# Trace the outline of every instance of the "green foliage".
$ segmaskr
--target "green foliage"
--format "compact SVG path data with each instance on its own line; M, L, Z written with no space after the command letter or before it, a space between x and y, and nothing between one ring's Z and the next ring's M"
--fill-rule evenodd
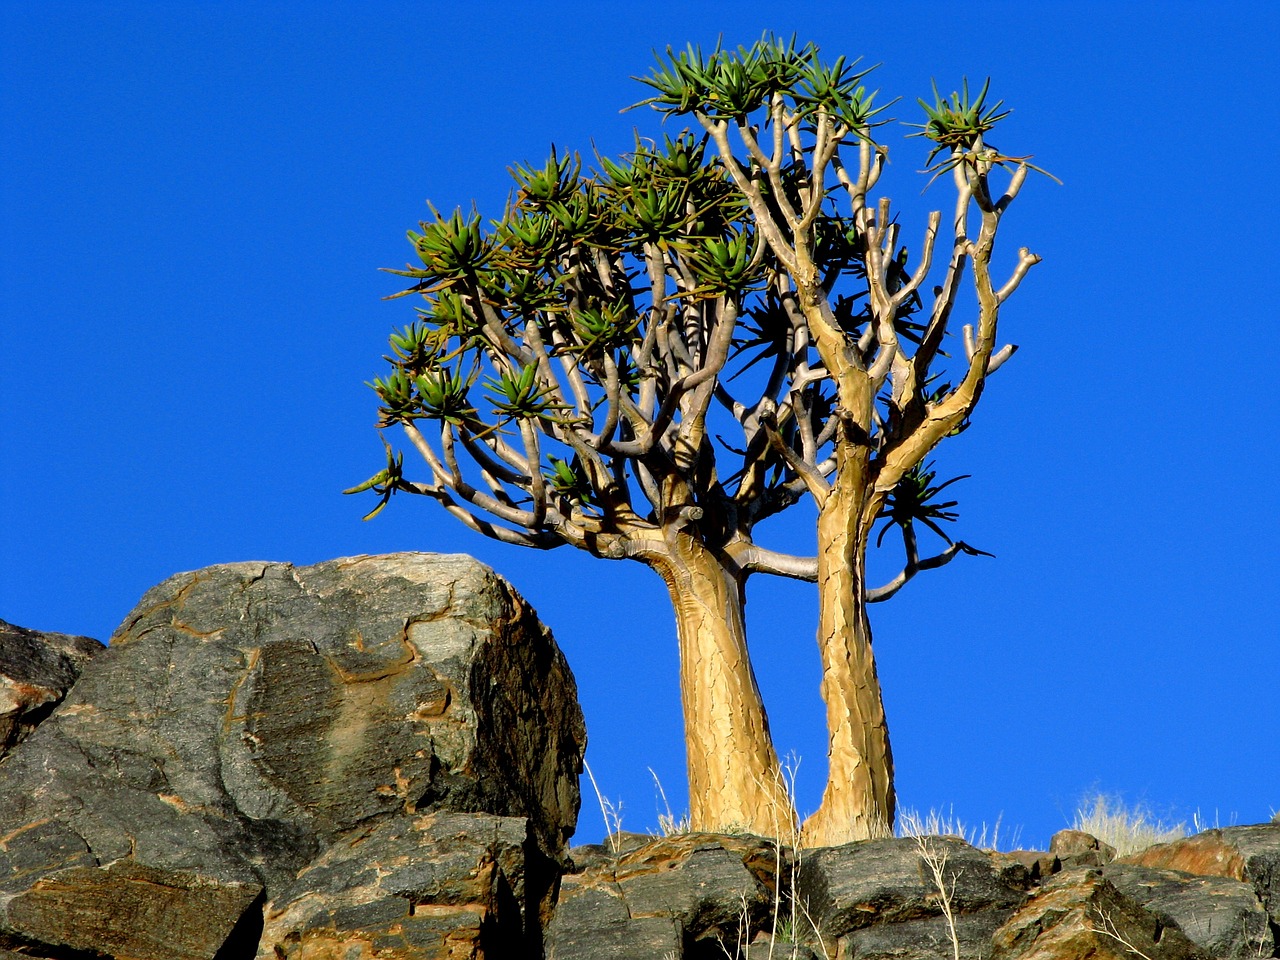
M380 402L378 427L384 427L399 422L406 422L418 416L419 403L415 390L415 379L413 374L402 368L393 370L386 378L375 377L371 383L367 383L377 394Z
M937 176L965 163L973 167L978 163L1003 166L1024 166L1060 183L1058 179L1041 168L1028 162L1030 158L1006 156L985 140L985 135L1012 112L1000 100L988 107L986 100L990 85L990 78L986 79L976 97L970 95L967 78L962 78L962 89L945 97L940 94L935 81L932 85L934 102L917 99L927 116L925 124L907 124L920 130L908 136L921 136L935 143L926 160L927 171ZM945 157L934 165L940 153Z
M800 83L793 95L801 116L809 117L821 109L833 119L861 135L872 123L873 118L887 108L872 106L876 92L868 92L861 82L875 67L856 72L852 69L859 61L846 65L845 57L840 57L829 67L815 61L801 74Z
M419 415L434 420L441 420L457 426L465 425L477 416L477 412L468 399L468 392L474 380L474 374L464 378L458 370L440 367L419 375L415 380Z
M683 249L684 255L702 282L696 292L717 296L753 290L763 285L765 274L755 237L748 229L732 231L725 237L701 237L690 240Z
M874 107L875 91L869 92L862 82L874 68L854 70L859 60L849 62L842 56L829 66L818 59L818 48L811 43L797 49L795 36L786 42L766 33L756 44L729 52L718 46L707 56L700 48L689 44L682 52L669 47L648 77L636 78L659 93L634 106L648 105L667 115L699 113L712 118L742 121L762 109L773 109L778 97L793 107L798 117L811 119L820 112L862 137L884 107Z
M873 456L894 448L901 430L953 394L952 384L928 366L934 357L950 358L921 299L907 247L897 245L897 224L849 185L854 163L882 166L887 148L866 149L887 108L866 82L874 68L843 57L824 63L816 46L767 34L751 46L667 49L643 82L653 95L642 102L665 116L688 116L702 129L637 139L630 154L597 158L594 171L575 153L552 146L546 162L511 165L514 193L500 218L437 213L408 236L420 265L389 271L413 282L394 296L422 295L418 319L390 337L390 372L369 383L379 397L379 425L441 422L448 456L431 464L437 486L470 491L452 457L465 450L498 498L466 500L511 522L548 523L543 489L579 507L629 512L643 494L640 517L664 516L663 491L682 490L717 536L748 535L750 525L792 503L805 489L800 463L824 470L839 437L837 395L795 305L796 281L775 244L800 242L819 271L827 314L846 337L846 349L859 369L871 370L884 350L886 300L896 341L929 354L906 395L876 384L876 415L862 429ZM921 102L927 116L917 135L930 139L935 172L964 161L972 178L1017 160L995 152L983 139L1009 112L1002 102L988 103L990 81L972 95L966 80L958 92ZM956 502L940 496L956 479L937 484L933 469L918 465L899 481L877 516L890 527L926 526L952 545L942 525L954 521ZM686 396L688 378L708 375L719 407ZM482 418L469 393L482 374L488 403ZM711 348L723 322L733 327L729 350ZM735 128L746 153L735 155L722 134ZM717 497L741 499L716 514L707 509ZM740 458L727 468L713 463L713 450ZM729 357L725 369L701 370L711 356ZM499 428L520 420L520 441ZM734 392L762 390L740 404ZM823 184L813 184L820 152ZM912 361L904 349L894 370Z
M602 304L577 311L572 315L572 329L576 336L576 343L566 347L564 351L583 357L599 357L605 350L616 350L630 343L634 332L639 324L639 318L632 314L624 299L611 304Z
M551 468L550 472L545 475L545 479L557 494L574 502L589 504L594 503L594 497L589 480L585 476L578 458L569 461L551 455L548 459Z
M552 390L539 384L537 379L538 369L533 365L528 365L514 374L504 371L495 379L487 376L486 384L495 394L490 397L495 413L502 417L526 419L552 419L556 411L565 406L548 399Z
M549 161L541 168L532 168L526 165L520 165L510 168L510 172L520 187L520 200L535 210L543 210L552 204L561 202L577 193L581 168L581 160L576 154L559 159L553 145Z
M990 85L990 77L986 80L976 97L970 97L967 78L962 79L962 92L954 92L947 98L938 93L936 81L933 85L934 103L931 105L923 99L918 99L929 120L921 126L921 132L914 136L923 136L935 143L927 162L931 163L938 153L946 151L971 151L981 146L983 135L1009 114L1011 110L1002 110L1003 100L987 107L986 100Z
M378 515L389 501L392 495L399 490L409 490L413 487L403 478L403 454L395 452L384 438L383 443L386 455L386 467L362 483L342 491L344 495L357 494L372 490L380 497L376 507L361 519L368 520Z
M939 484L935 484L936 472L931 464L917 464L904 475L887 498L878 518L888 520L877 539L877 547L881 544L886 533L894 526L905 529L918 522L926 526L949 544L954 541L938 523L942 522L955 522L959 515L951 509L959 505L957 500L939 502L938 495L952 484L968 478L968 474L954 477Z

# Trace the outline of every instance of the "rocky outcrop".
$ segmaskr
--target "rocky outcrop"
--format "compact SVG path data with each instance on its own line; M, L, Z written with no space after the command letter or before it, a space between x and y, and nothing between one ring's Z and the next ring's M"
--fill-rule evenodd
M1224 877L1249 884L1274 925L1280 930L1280 824L1268 824L1211 829L1192 837L1154 846L1140 853L1123 858L1121 862L1145 867L1175 870L1200 876Z
M1110 865L1103 870L1103 876L1123 894L1149 912L1167 921L1173 921L1184 933L1210 956L1216 958L1271 957L1276 947L1268 915L1251 884L1221 876L1201 876L1177 870L1157 869L1120 863Z
M720 958L751 942L759 933L772 930L774 913L780 906L780 877L787 873L790 861L775 843L757 838L692 833L659 838L624 835L612 839L610 846L579 847L572 852L573 865L563 878L556 912L547 934L547 960L645 960L667 956Z
M1210 960L1209 955L1203 952L1174 925L1148 911L1131 898L1125 896L1097 870L1082 868L1055 875L1029 902L992 935L990 960L1132 960L1136 956L1153 960Z
M306 566L235 563L174 577L149 592L104 650L94 641L0 626L0 733L17 745L0 762L0 960L838 960L1115 960L1280 957L1280 824L1218 829L1124 858L1090 835L1064 830L1046 851L984 852L953 837L884 839L799 851L769 839L691 833L666 837L615 834L606 845L566 847L576 821L584 732L571 674L549 633L510 586L470 558L400 553Z
M1280 955L1258 887L1245 880L1114 862L1106 845L1084 833L1059 838L1056 852L993 853L977 850L955 837L883 839L795 852L763 839L692 835L656 839L622 834L611 839L615 847L576 847L547 938L548 957L558 960L638 960L655 956L685 960L775 958L782 960L947 960L956 955L984 960L1209 960ZM1280 826L1233 828L1233 843L1253 851L1240 859L1240 873L1260 877L1270 843L1280 839ZM1228 864L1232 858L1217 855L1198 866ZM1203 850L1222 839L1209 836L1192 847Z
M148 960L353 957L535 956L576 817L584 731L572 676L550 635L510 586L470 558L403 554L335 561L307 567L262 563L233 564L175 576L148 592L64 701L0 767L0 947L36 957L120 956Z
M955 837L876 839L806 852L798 873L797 894L825 941L842 956L911 960L947 956L952 952L952 929L945 912L951 911L955 937L965 957L985 957L989 953L992 934L1026 898L1031 884L1027 870L979 851Z
M31 630L0 620L0 760L27 736L62 700L85 666L104 647L98 641L87 637Z
M1069 829L1057 832L1050 840L1050 852L1058 859L1057 869L1076 867L1100 867L1114 860L1117 852L1115 848L1084 831Z

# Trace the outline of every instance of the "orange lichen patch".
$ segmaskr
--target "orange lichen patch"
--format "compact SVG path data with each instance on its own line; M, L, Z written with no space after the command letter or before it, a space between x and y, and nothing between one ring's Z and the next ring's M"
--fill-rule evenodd
M57 699L61 696L61 692L48 687L26 683L9 678L3 678L3 690L12 697L16 703L33 706Z
M1154 868L1173 869L1204 876L1220 876L1242 881L1246 879L1245 869L1246 865L1245 859L1235 847L1225 842L1220 830L1213 829L1192 837L1154 846L1138 853L1122 858L1119 862Z

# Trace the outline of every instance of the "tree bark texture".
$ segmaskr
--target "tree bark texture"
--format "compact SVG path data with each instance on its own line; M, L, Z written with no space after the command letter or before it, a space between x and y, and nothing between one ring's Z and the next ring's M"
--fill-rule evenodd
M829 773L820 808L802 826L804 846L829 846L886 835L891 831L895 812L892 759L884 707L871 642L871 630L866 607L865 556L872 521L865 517L866 489L861 479L866 465L846 453L838 467L836 481L818 516L819 648L822 666L821 691L826 707L829 742Z
M686 743L691 825L694 830L725 831L730 829L768 836L790 836L795 824L795 816L769 730L768 721L747 651L741 583L710 550L688 535L668 536L665 550L645 558L667 583L676 616L680 657L680 682Z

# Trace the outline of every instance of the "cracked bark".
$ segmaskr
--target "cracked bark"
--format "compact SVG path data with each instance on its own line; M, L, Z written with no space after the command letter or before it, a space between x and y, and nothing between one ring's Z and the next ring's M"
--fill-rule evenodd
M804 846L830 846L887 835L894 820L893 768L888 729L872 646L865 591L865 558L871 524L865 521L865 458L842 443L835 483L818 515L819 648L822 666L821 693L826 706L829 772L820 807L802 826Z
M680 683L687 754L691 825L694 830L724 831L730 828L773 837L794 824L794 812L786 790L763 704L747 652L741 583L711 551L689 535L677 533L644 560L661 575L668 588L676 616L680 659Z

